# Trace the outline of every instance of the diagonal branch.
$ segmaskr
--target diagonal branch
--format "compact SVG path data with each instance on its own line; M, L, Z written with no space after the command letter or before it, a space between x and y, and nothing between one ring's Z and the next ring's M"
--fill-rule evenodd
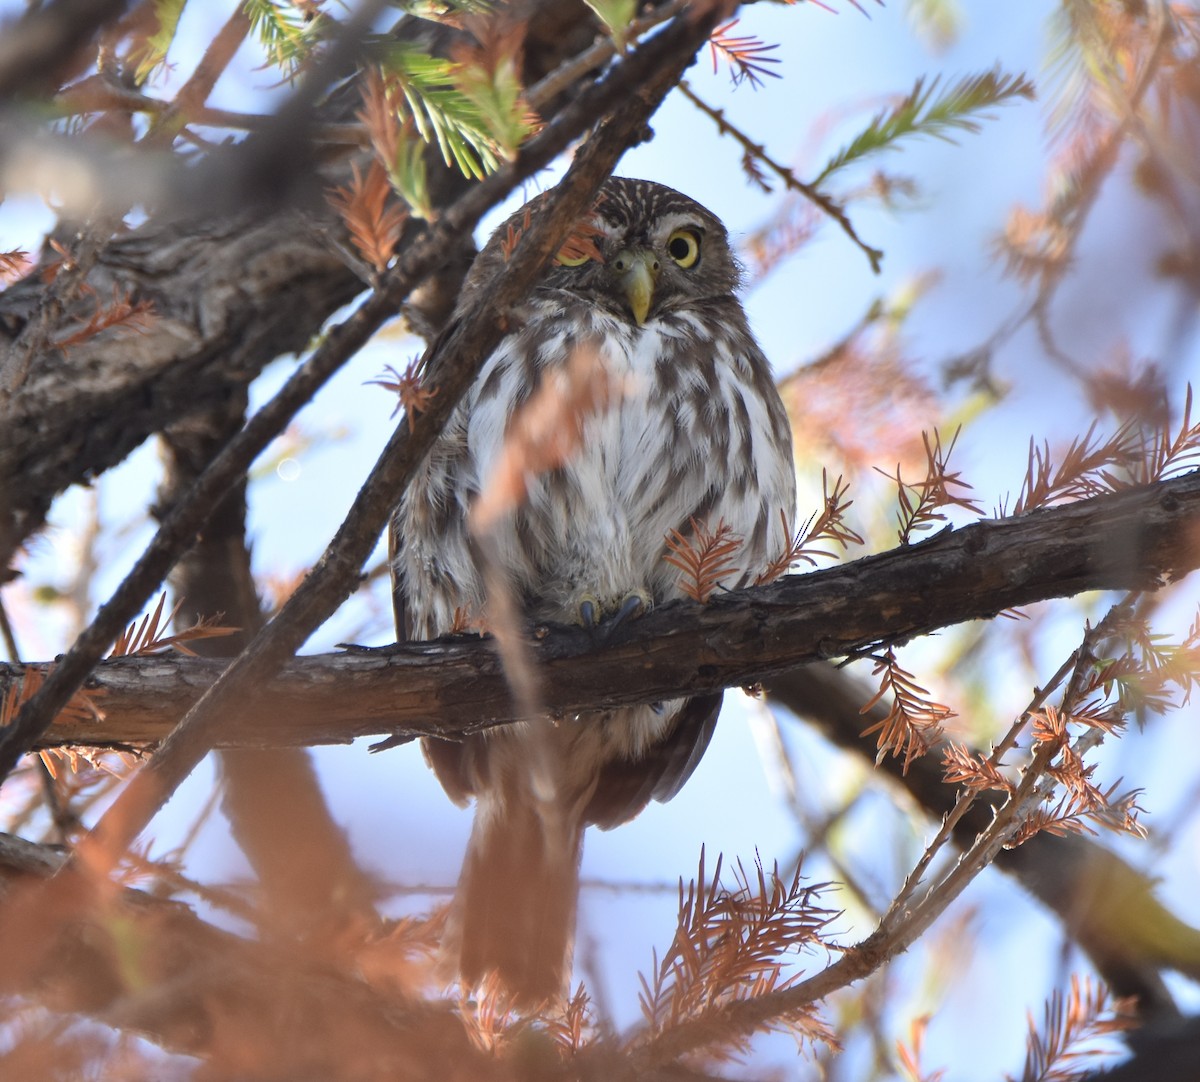
M108 21L120 15L128 5L127 0L57 0L51 3L28 7L22 17L6 25L0 37L0 99L10 99L63 64Z
M312 113L298 107L265 119L254 131L269 138L241 141L191 165L178 155L120 152L84 134L56 137L23 113L0 109L0 161L26 152L82 171L106 208L141 203L156 209L149 222L80 251L76 241L66 238L70 264L82 264L55 280L75 282L74 302L63 305L62 288L47 286L39 270L0 292L0 408L5 438L0 439L0 569L7 568L17 548L42 525L51 501L71 484L84 483L121 461L147 438L183 415L223 401L228 386L249 383L274 357L306 351L331 316L365 290L327 235L338 227L320 195L326 180L348 173L346 162L320 153L320 171L293 163L312 131L324 122L347 120L359 99L353 84L338 89ZM54 343L95 303L92 294L152 300L156 319L138 335L109 331L63 351L53 347L35 356L26 372L24 342L49 308L60 313L49 329ZM577 0L526 0L535 17L530 26L524 78L531 82L592 41L591 23L578 15ZM465 272L469 234L409 300L407 313L440 325ZM439 56L466 32L406 16L394 32L397 39ZM468 187L460 174L444 169L435 150L429 166L430 197L440 213ZM543 110L548 120L564 111L562 99ZM296 181L284 200L276 182L291 178ZM218 196L236 209L223 216L213 202ZM21 35L4 32L0 51ZM418 235L415 223L406 231L405 246Z
M637 142L647 121L691 62L716 22L715 9L680 17L633 53L522 151L516 164L504 168L465 196L461 204L478 203L516 184L523 172L551 160L563 147L553 142L574 124L584 128L596 115L612 114L579 152L556 194L522 239L497 287L480 307L434 346L430 369L435 397L411 436L404 420L387 445L322 559L279 613L183 719L147 766L139 772L79 848L79 860L93 870L109 868L219 737L253 711L261 687L355 587L360 569L374 545L390 512L450 412L504 332L507 308L521 298L586 208L627 147ZM448 211L440 225L458 217Z
M69 699L118 632L143 607L173 562L189 545L215 503L315 390L394 312L394 306L453 249L485 213L524 180L549 163L594 122L632 94L634 103L619 111L604 137L596 136L579 155L596 187L608 173L703 41L702 32L711 20L681 19L633 53L604 80L582 96L522 150L515 161L472 188L411 246L354 315L334 330L268 406L261 410L205 471L189 495L174 508L136 566L0 740L0 777L6 776ZM435 377L442 388L419 425L420 440L406 441L406 425L397 430L374 474L355 506L371 510L365 522L346 523L318 568L266 632L277 645L273 665L281 664L351 591L358 571L405 483L500 333L500 312L520 296L562 236L591 197L580 189L531 229L505 272L503 288L492 294L488 311L458 328L441 343L439 355L456 360Z

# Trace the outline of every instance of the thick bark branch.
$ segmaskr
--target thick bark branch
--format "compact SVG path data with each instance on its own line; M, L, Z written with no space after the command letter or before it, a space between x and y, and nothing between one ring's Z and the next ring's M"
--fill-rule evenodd
M302 227L297 216L282 214L253 222L241 220L162 228L148 226L127 239L116 241L100 254L88 284L96 291L84 310L122 296L153 301L155 316L144 332L113 330L62 351L50 349L35 365L3 404L6 437L0 446L0 489L10 521L3 527L3 557L37 525L51 498L70 484L101 473L120 461L149 435L194 410L222 402L232 386L248 383L275 356L304 348L320 322L362 290L362 285L317 232ZM4 292L0 320L23 326L23 305L33 305L43 286L32 277ZM327 218L328 212L314 206L310 214Z
M42 84L58 85L55 77L62 77L61 67L72 62L73 55L106 22L120 15L128 5L127 0L59 0L43 5L30 5L20 19L5 22L0 38L0 99L9 99Z
M803 663L854 654L884 642L898 643L965 620L991 617L1005 609L1091 590L1151 590L1182 577L1200 563L1200 471L1165 482L1006 519L982 521L919 544L864 558L846 565L715 598L706 606L680 603L666 606L600 639L578 628L540 629L529 646L543 680L542 699L549 709L562 713L662 700L679 694L754 683ZM221 734L221 746L262 746L331 743L385 733L449 735L513 720L515 713L500 662L490 642L475 639L297 659L269 687L252 727ZM58 721L47 736L47 743L136 744L158 741L220 673L220 662L166 656L108 661L99 667L89 685L107 717L101 723ZM0 687L20 676L12 666L0 669Z
M234 153L204 163L203 181L182 218L173 197L183 185L201 183L186 170L164 165L159 198L168 210L131 233L106 242L87 271L86 284L45 328L49 340L28 354L20 345L30 325L42 318L50 290L38 272L0 292L0 410L5 432L0 444L0 570L7 566L16 548L41 525L53 498L72 484L84 482L117 464L150 435L194 411L220 404L230 387L250 382L276 356L303 349L335 311L365 289L329 240L343 229L320 195L325 180L309 169L258 166L269 175L270 205L224 215L213 213L212 194L234 188L250 202L234 173L250 167ZM526 50L525 80L534 82L591 41L594 24L578 0L530 0L537 13ZM138 332L117 327L60 350L55 344L77 331L98 306L108 305L116 295L154 302L154 319ZM430 169L431 196L439 208L450 205L467 186L461 177L441 168L434 154ZM424 20L403 20L397 35L439 51L448 35ZM319 117L341 117L358 105L355 91L332 100ZM291 141L293 153L309 148L302 130L275 133L275 143ZM302 175L303 181L280 206L279 179ZM457 282L466 264L459 249L444 252ZM439 284L434 276L429 293L452 295L454 287ZM426 297L440 319L447 298ZM104 5L91 5L100 19Z

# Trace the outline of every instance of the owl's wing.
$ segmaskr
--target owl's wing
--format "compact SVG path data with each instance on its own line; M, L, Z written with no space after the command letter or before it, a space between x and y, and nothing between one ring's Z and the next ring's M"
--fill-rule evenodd
M705 753L713 733L722 702L722 693L694 697L685 701L677 717L675 727L667 737L638 760L622 759L610 761L602 768L596 789L585 811L585 820L604 829L610 829L635 817L651 799L665 803L677 794L689 778Z
M407 597L404 584L404 576L399 573L400 562L403 546L403 540L399 513L393 513L388 525L387 536L389 566L391 570L392 604L397 643L410 642L412 637L409 619Z
M447 740L434 737L424 737L421 741L422 750L427 762L451 799L460 806L465 806L475 789L471 779L473 772L478 769L480 737L469 737L462 741ZM388 525L388 555L391 572L393 610L396 628L397 642L413 641L409 609L403 576L398 571L404 541L399 514L394 514ZM385 741L371 749L383 750L390 745Z

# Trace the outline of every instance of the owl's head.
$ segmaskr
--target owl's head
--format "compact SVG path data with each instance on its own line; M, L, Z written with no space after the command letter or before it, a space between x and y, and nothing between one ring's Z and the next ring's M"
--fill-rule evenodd
M623 319L642 324L663 313L731 297L738 286L739 271L729 247L727 231L717 218L697 202L662 184L615 176L604 183L592 212L582 221L538 283L538 290L563 291L583 298ZM544 196L539 196L500 227L483 252L479 263L490 263L502 239L521 227L527 211L535 213Z

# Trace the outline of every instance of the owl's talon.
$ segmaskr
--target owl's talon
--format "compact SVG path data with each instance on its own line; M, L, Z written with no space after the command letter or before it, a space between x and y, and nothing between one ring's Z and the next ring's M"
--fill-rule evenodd
M587 629L594 629L599 623L601 609L598 600L590 594L585 594L578 603L578 612L580 624Z
M612 627L618 626L629 618L639 617L651 608L652 600L647 592L641 590L637 590L629 593L621 602L610 622Z

